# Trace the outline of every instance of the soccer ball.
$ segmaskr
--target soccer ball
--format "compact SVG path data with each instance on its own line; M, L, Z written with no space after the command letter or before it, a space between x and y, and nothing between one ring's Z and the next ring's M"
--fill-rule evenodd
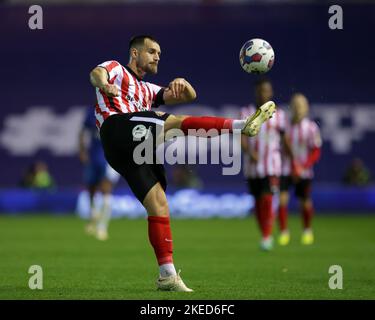
M274 53L273 49L269 43L265 40L256 38L248 41L243 45L240 51L239 57L240 63L242 67L246 72L251 73L259 74L268 72L272 67L274 63Z

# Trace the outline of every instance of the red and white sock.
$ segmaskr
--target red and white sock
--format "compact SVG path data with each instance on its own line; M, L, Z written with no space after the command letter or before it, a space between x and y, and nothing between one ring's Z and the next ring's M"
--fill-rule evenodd
M148 233L150 242L154 249L155 254L159 265L160 273L161 277L168 277L166 276L176 275L176 271L173 262L173 248L172 235L170 225L170 221L169 217L153 216L148 216Z
M288 215L287 206L280 206L279 209L278 219L279 221L279 227L281 232L286 231L287 231L287 221Z
M262 229L262 233L263 239L266 239L270 237L272 233L273 223L273 218L272 199L272 194L265 194L260 197L261 204L261 216L260 214Z
M310 207L305 208L302 210L303 222L303 226L305 230L311 229L312 220L314 211L312 206Z
M220 134L222 130L229 130L229 132L233 132L233 130L237 129L242 130L245 126L246 120L238 120L226 118L216 117L197 117L189 116L182 121L181 125L181 129L187 136L189 132L189 129L194 130L205 129L203 130L207 131L211 129L216 129Z

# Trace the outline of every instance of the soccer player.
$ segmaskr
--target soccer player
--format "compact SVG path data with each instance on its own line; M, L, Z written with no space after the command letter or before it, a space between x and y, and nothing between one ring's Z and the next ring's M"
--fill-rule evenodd
M96 124L96 119L92 108L88 108L86 112L84 122L79 134L79 157L81 162L84 166L84 181L87 187L89 193L90 205L90 217L89 222L86 226L86 233L93 235L99 240L107 240L108 236L108 226L111 214L111 196L113 184L117 182L119 178L119 174L109 166L105 159L104 154ZM95 195L99 190L102 194L102 203L99 204L94 201Z
M244 154L244 174L248 184L249 192L255 197L255 214L262 236L260 246L262 250L268 251L273 248L273 241L272 232L274 216L273 211L273 194L278 191L279 183L279 177L281 174L281 159L280 146L285 138L285 114L282 109L277 109L275 114L260 130L257 136L251 139L243 135L241 143ZM271 82L265 79L261 79L255 85L255 92L256 106L250 105L241 109L241 117L244 118L246 114L251 113L273 97L273 88Z
M155 253L159 267L159 277L157 281L157 289L168 291L191 291L176 272L173 261L172 235L170 226L169 209L165 192L167 184L163 165L153 159L152 163L138 163L136 153L140 144L151 141L153 153L155 159L156 140L151 138L156 136L159 131L166 132L173 129L179 129L185 134L191 134L192 130L205 129L216 129L219 133L225 128L226 132L238 129L244 134L251 136L256 135L263 123L272 116L276 105L271 101L262 106L257 113L244 120L238 120L214 117L199 117L176 115L150 110L164 104L169 105L193 101L196 97L196 92L189 82L182 78L177 78L171 81L167 87L162 87L143 80L146 74L157 74L161 51L159 44L153 37L142 35L131 39L129 45L129 62L125 67L116 61L108 61L99 65L90 72L91 83L96 89L97 102L95 112L102 142L106 158L112 167L125 178L134 194L146 209L148 216L148 236Z
M279 220L279 227L281 232L279 238L279 245L287 245L290 240L290 235L287 225L287 210L289 199L289 189L292 184L295 189L295 194L300 203L302 213L304 230L301 239L302 244L307 245L313 244L314 238L311 224L313 215L313 204L311 198L311 186L313 175L313 166L318 160L320 156L322 142L319 129L315 122L308 118L309 105L308 101L302 93L297 93L292 96L290 103L291 109L291 122L287 127L286 133L287 139L292 152L283 153L282 166L282 173L280 189Z

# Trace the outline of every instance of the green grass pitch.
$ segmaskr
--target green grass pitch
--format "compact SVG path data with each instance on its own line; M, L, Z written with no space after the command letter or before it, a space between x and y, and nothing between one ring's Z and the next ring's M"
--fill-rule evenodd
M245 219L171 220L174 239L174 256L176 268L182 270L183 280L196 291L192 293L177 293L159 292L154 289L158 268L147 235L147 221L142 219L136 220L121 219L112 221L110 229L110 239L106 242L100 242L84 234L84 222L74 216L26 215L12 217L0 214L0 299L375 299L375 216L339 215L316 216L314 223L316 242L311 248L300 245L300 220L296 215L289 218L292 235L291 245L284 247L276 246L273 252L261 252L258 247L259 234L253 217ZM28 268L32 265L40 265L43 269L43 290L30 290L28 286ZM331 265L340 265L343 269L343 290L331 290L328 286L329 275L328 270Z

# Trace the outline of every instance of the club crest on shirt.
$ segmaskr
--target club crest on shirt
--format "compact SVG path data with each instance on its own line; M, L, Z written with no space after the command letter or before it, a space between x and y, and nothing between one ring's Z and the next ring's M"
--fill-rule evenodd
M143 125L138 125L134 127L132 131L132 134L135 139L140 139L146 136L147 132L147 128Z

